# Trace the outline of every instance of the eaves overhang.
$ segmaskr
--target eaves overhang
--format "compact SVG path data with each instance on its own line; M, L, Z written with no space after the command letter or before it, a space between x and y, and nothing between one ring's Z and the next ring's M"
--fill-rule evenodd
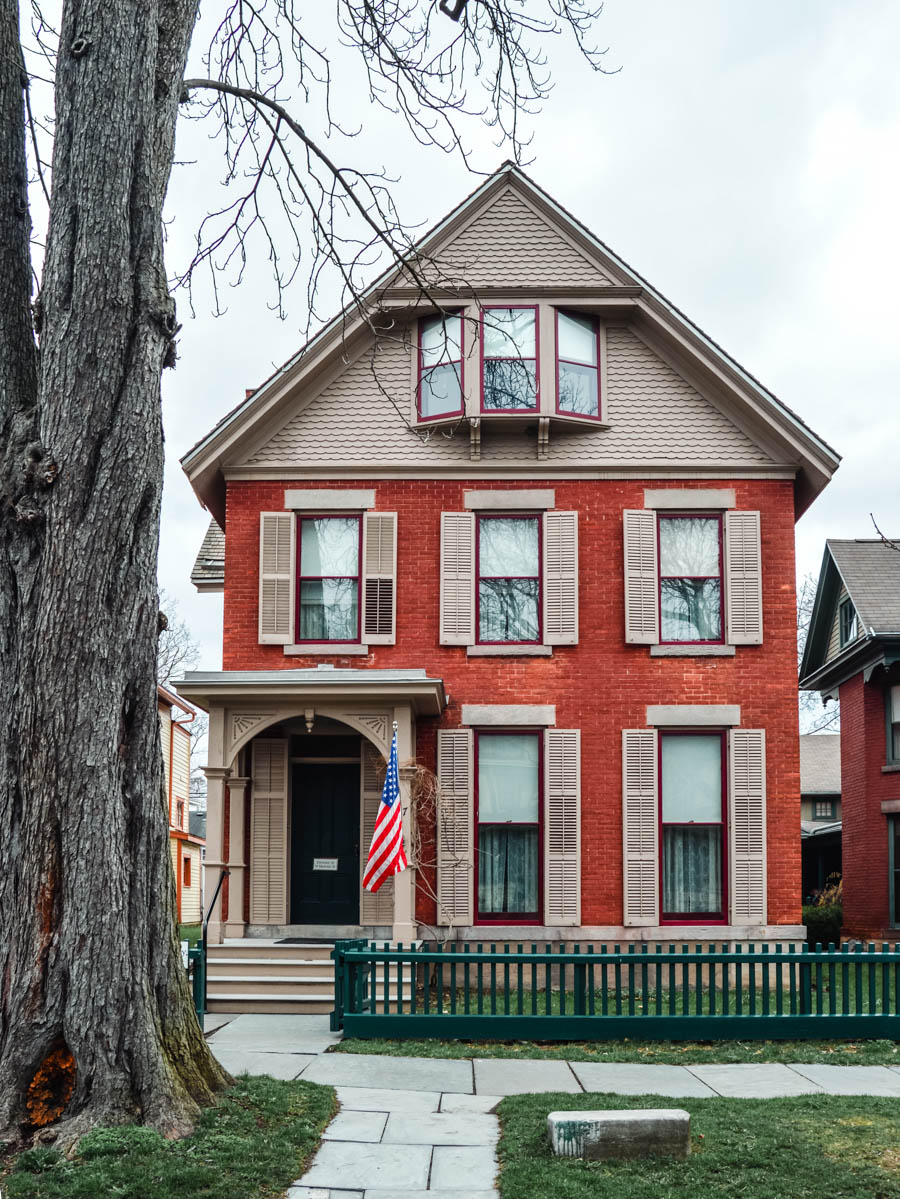
M880 667L887 668L900 661L900 633L884 634L871 633L853 643L835 657L800 679L800 690L824 692L832 692L843 683L862 672L866 682L870 679L873 672Z

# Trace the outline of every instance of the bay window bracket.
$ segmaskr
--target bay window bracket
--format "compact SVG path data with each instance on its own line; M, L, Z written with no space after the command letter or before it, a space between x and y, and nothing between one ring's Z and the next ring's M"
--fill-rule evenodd
M550 418L546 416L538 418L537 458L540 460L546 459L549 455L550 429Z
M470 439L470 461L480 461L481 455L481 437L480 418L475 417L469 419Z

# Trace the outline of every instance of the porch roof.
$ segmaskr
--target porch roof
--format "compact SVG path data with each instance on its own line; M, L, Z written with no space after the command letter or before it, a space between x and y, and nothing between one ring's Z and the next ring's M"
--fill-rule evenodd
M240 698L272 699L289 697L312 701L317 700L377 698L394 702L409 702L417 714L439 716L448 701L442 679L429 677L424 669L378 669L338 668L324 664L314 668L259 671L189 671L177 684L179 693L207 711L222 701Z

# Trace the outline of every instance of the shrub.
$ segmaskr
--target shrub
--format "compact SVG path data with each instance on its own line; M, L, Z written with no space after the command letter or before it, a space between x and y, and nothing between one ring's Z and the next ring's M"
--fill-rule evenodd
M826 946L829 942L840 943L843 914L842 902L806 904L802 910L802 919L807 931L807 942L813 945L819 942Z

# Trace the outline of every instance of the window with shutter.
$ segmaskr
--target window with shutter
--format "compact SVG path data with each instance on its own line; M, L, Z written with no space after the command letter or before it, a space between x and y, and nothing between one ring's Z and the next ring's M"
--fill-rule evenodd
M476 920L482 923L541 924L542 900L540 889L542 848L540 835L542 798L541 758L542 738L536 731L484 730L475 732L475 904Z
M659 640L657 529L656 514L650 510L625 510L623 514L624 556L625 640L631 644L656 644Z
M361 820L362 834L360 846L360 886L373 836L378 809L380 804L383 784L383 775L378 768L383 767L383 760L371 743L362 739L361 783ZM389 925L393 923L394 905L394 877L388 877L376 892L361 889L361 903L360 918L362 923L368 925Z
M293 639L293 618L294 602L292 581L294 552L293 514L289 512L261 512L260 517L259 623L258 642L266 644L290 644Z
M578 512L554 511L544 513L543 562L543 641L550 645L569 645L578 643Z
M437 755L439 790L437 832L437 922L441 925L472 924L473 909L473 735L471 730L438 730Z
M397 521L397 514L389 512L367 512L363 519L364 530L363 567L364 576L363 593L364 614L363 619L363 641L372 644L395 644L396 599Z
M761 644L763 640L763 620L761 559L760 513L752 511L730 511L725 514L726 610L727 642L732 645Z
M258 739L252 742L251 793L250 897L250 922L256 924L283 924L287 922L287 891L286 886L288 745L286 740Z
M623 730L623 845L624 923L627 927L659 924L658 794L658 735L655 729Z
M767 917L766 876L766 779L765 734L763 730L733 729L728 734L729 823L731 922L735 924L765 923Z
M444 512L441 518L440 642L444 645L472 645L475 640L475 517L473 513Z
M545 836L544 887L545 891L544 918L548 925L580 925L580 730L546 729L545 734Z
M660 733L660 827L662 894L662 922L723 921L725 916L724 862L725 802L723 782L723 733L699 730Z

